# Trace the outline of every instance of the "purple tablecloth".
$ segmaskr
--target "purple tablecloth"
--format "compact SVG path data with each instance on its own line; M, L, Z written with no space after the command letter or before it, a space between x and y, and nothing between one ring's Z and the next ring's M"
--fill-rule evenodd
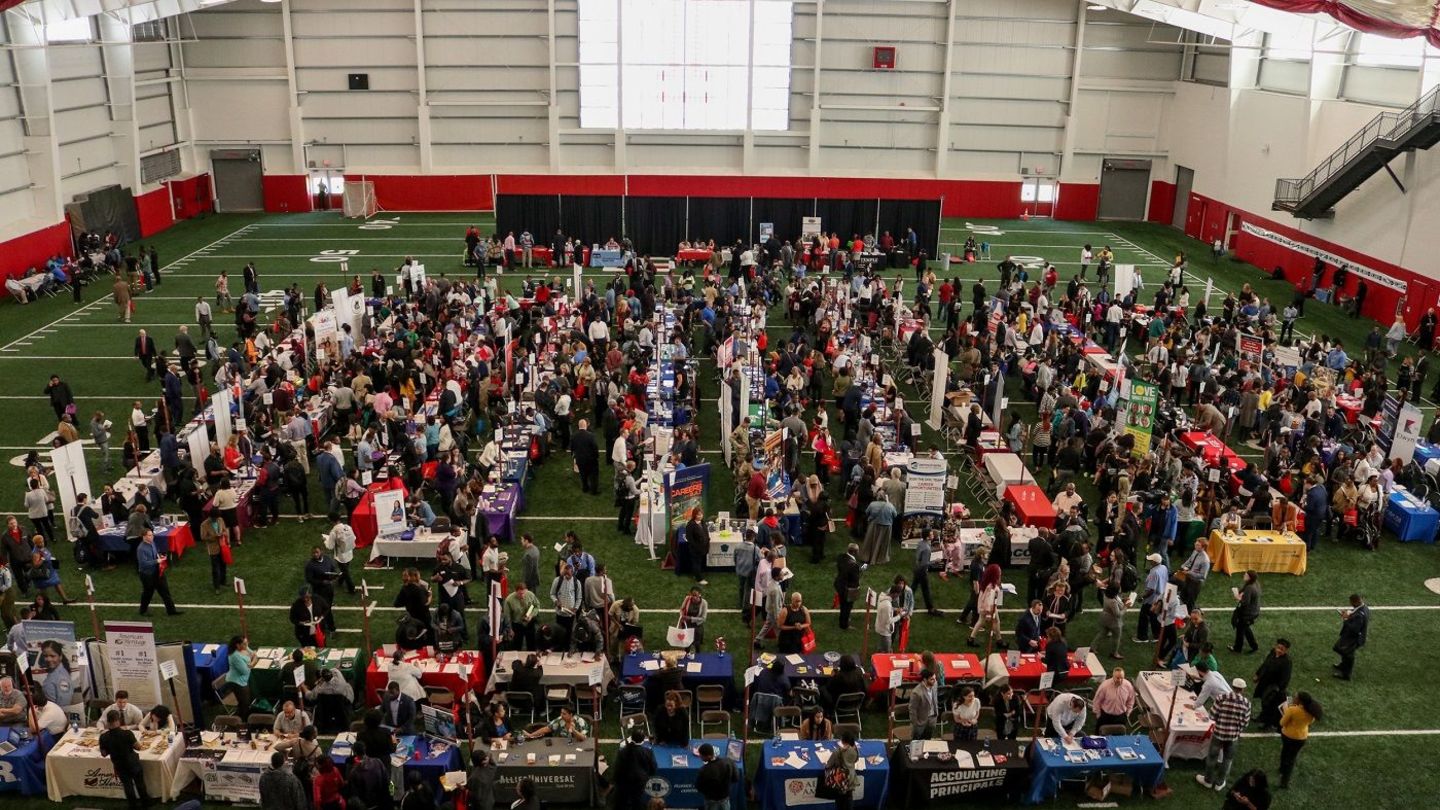
M516 540L518 536L515 523L517 515L524 509L523 491L518 483L501 484L495 493L481 495L477 513L484 521L486 536L495 535L503 542L510 542Z

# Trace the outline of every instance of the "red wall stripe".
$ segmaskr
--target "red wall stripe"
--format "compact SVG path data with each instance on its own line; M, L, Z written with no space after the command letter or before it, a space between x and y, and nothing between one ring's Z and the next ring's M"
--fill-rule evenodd
M1173 220L1176 187L1174 183L1158 180L1152 181L1149 208L1147 215L1147 221L1168 224Z
M405 212L410 211L489 211L494 209L491 175L347 175L346 181L366 180L373 183L379 208L383 211Z
M1058 220L1094 220L1098 215L1099 184L1060 183L1053 217ZM1028 204L1024 207L1034 212L1034 204Z
M175 219L172 213L169 187L163 186L150 192L134 197L142 238L147 238L174 225Z
M47 260L56 254L68 256L73 254L70 226L65 221L0 243L0 278L6 279L23 275L28 268L42 268ZM6 294L0 288L0 295Z
M265 212L307 212L312 209L313 201L308 191L306 175L266 175L262 176L262 190Z

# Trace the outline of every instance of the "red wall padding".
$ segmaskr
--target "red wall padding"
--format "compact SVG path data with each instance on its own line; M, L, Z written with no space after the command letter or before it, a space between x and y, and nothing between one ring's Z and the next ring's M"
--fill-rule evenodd
M1152 182L1147 221L1169 224L1173 218L1176 188L1174 184L1169 182L1156 180Z
M1084 184L1060 183L1058 194L1053 217L1057 220L1094 220L1098 214L1099 184ZM1033 208L1033 204L1025 207Z
M493 211L492 177L488 175L346 175L347 181L362 180L373 182L379 208L384 211Z
M307 175L271 175L267 174L262 177L262 189L265 211L270 212L309 212L312 208L313 200L307 188Z
M62 222L25 235L0 243L0 278L6 279L22 275L30 267L41 268L48 259L57 254L68 256L73 255L69 223ZM0 296L6 295L0 287Z
M172 214L170 193L167 187L162 185L159 189L134 197L142 238L151 236L172 226L176 220Z
M210 174L206 173L170 182L168 185L173 202L176 221L189 219L202 213L213 211L214 201Z

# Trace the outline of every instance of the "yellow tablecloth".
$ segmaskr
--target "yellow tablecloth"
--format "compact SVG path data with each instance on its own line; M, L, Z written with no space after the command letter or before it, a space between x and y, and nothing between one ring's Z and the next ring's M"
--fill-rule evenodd
M1216 531L1211 533L1208 550L1214 570L1227 574L1242 573L1248 569L1253 569L1261 573L1280 573L1296 575L1305 575L1307 567L1307 549L1300 537L1294 534L1280 534L1264 531L1242 531L1228 536Z

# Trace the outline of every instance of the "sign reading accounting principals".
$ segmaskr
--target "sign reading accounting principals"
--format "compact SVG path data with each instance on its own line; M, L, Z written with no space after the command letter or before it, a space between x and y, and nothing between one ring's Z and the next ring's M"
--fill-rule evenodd
M1347 266L1351 272L1367 280L1403 293L1408 290L1405 282L1345 258L1249 223L1242 223L1241 227L1243 232L1280 245L1313 258L1319 258L1329 264Z

